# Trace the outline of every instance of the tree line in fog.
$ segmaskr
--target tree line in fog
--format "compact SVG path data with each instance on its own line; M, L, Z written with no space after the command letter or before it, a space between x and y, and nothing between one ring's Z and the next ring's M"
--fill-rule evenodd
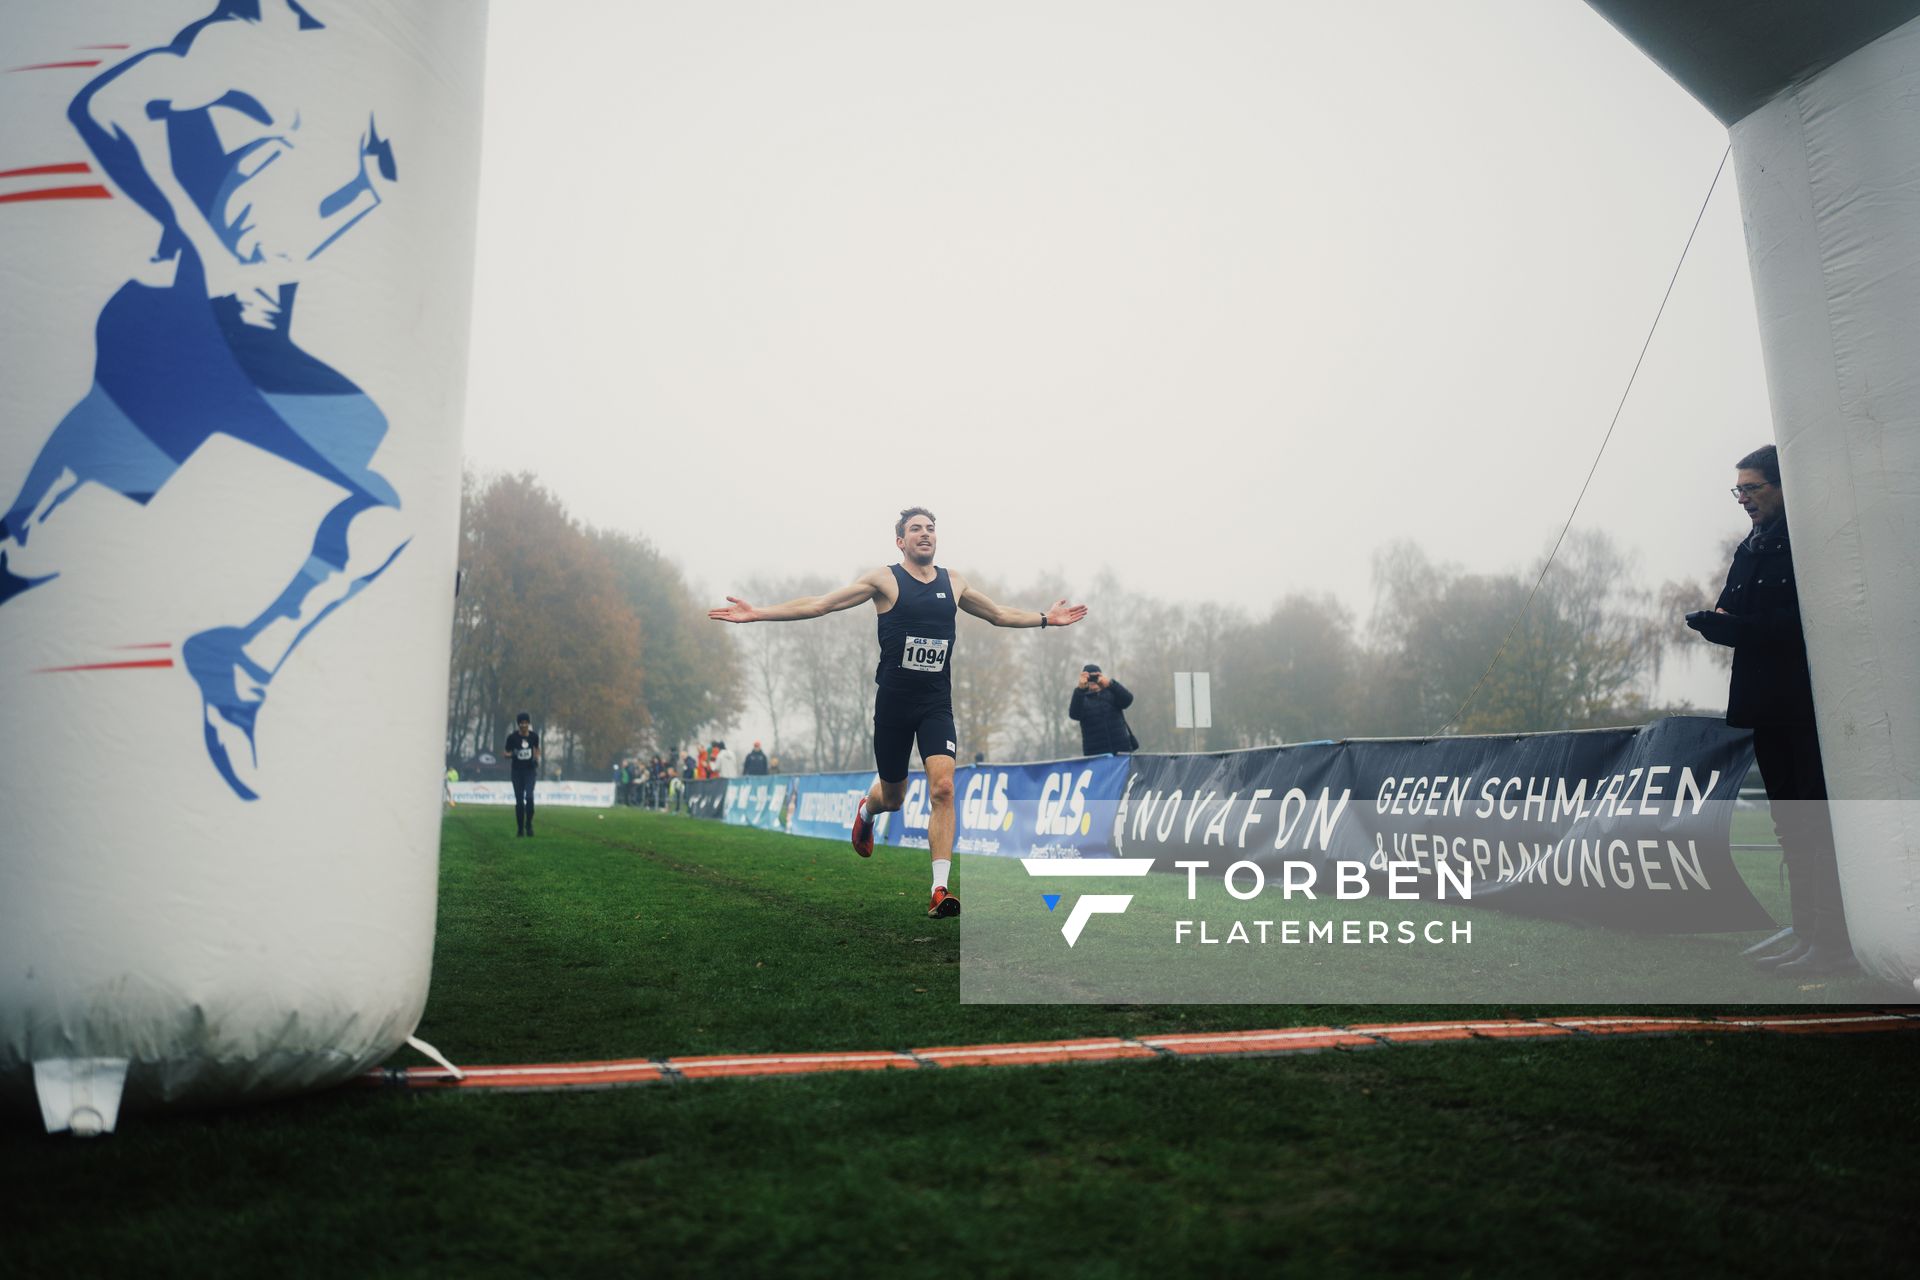
M1046 575L1020 582L976 581L989 596L1004 601L1076 600L1091 608L1084 623L1057 631L998 629L962 613L952 668L961 760L1051 759L1079 753L1078 729L1065 714L1080 666L1095 661L1136 695L1127 715L1145 751L1215 750L1328 738L1537 731L1637 723L1670 709L1652 705L1661 666L1679 644L1696 643L1678 616L1716 593L1708 582L1641 583L1631 556L1603 531L1570 535L1543 580L1539 561L1501 573L1434 562L1412 543L1389 543L1374 554L1372 610L1364 622L1331 595L1289 594L1262 612L1216 603L1173 602L1131 590L1110 572L1084 583ZM530 475L466 481L461 522L462 585L456 604L447 751L457 761L500 744L516 711L531 710L546 732L549 756L578 776L602 776L608 764L723 737L749 708L772 736L766 747L790 772L869 767L876 637L872 610L860 608L805 622L728 628L709 622L678 569L644 538L581 524ZM1172 690L1175 671L1210 672L1213 727L1200 731L1175 728ZM741 583L738 595L769 604L843 586L859 569L840 578L764 576Z

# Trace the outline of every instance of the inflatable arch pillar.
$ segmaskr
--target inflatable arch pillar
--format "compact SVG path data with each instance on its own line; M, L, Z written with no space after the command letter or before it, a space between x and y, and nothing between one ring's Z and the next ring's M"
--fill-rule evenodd
M0 697L8 736L0 799L0 1099L79 1134L112 1130L120 1108L280 1096L349 1079L408 1041L425 1003L435 920L447 662L457 554L461 421L472 274L486 6L480 0L80 0L10 8L0 81L0 515Z
M1816 702L1846 909L1855 952L1866 971L1903 986L1920 987L1920 16L1913 0L1867 0L1841 5L1796 4L1789 0L1591 0L1594 6L1730 126Z

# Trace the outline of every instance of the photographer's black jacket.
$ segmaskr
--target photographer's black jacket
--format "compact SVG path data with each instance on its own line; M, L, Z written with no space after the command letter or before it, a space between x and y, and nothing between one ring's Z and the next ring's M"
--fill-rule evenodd
M1732 644L1734 651L1727 720L1733 726L1813 725L1815 712L1786 519L1782 519L1752 534L1735 551L1726 584L1715 605L1733 617Z
M1076 688L1070 703L1069 718L1080 722L1084 755L1119 754L1132 750L1131 735L1123 714L1124 709L1132 704L1133 695L1117 682L1110 682L1107 688L1098 691Z

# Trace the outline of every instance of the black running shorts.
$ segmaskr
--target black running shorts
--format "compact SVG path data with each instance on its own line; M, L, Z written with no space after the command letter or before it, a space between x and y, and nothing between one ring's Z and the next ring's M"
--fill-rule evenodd
M957 756L957 736L950 698L906 703L883 691L876 696L874 723L874 753L877 772L883 782L902 782L909 776L912 750L917 742L923 765L932 756Z

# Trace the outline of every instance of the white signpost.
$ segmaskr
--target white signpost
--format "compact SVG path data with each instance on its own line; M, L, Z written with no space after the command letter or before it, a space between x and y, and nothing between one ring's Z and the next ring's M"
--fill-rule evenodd
M1175 672L1174 680L1175 723L1178 728L1203 729L1212 727L1210 688L1210 672Z

